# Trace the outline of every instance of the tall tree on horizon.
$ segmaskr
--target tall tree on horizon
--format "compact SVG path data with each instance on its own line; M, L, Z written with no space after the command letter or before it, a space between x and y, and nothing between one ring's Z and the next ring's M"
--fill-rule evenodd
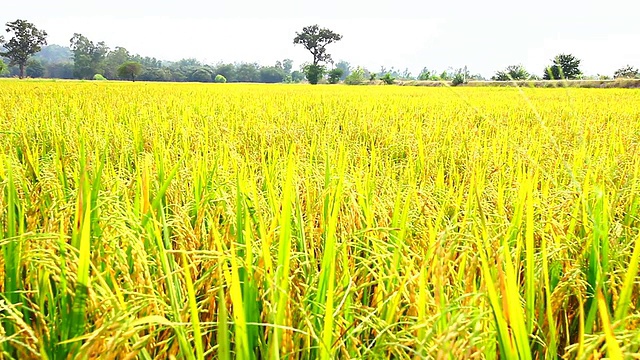
M327 28L321 28L317 25L313 25L309 26L303 27L302 32L296 32L296 36L294 39L294 44L301 44L313 55L313 63L305 68L305 72L310 83L315 85L324 72L324 67L319 64L323 62L331 62L332 60L331 55L326 52L326 46L342 39L342 35L338 34Z
M19 19L15 21L6 23L6 32L13 33L13 37L9 41L5 41L4 37L0 37L0 43L5 49L5 51L0 52L0 56L7 57L10 61L10 66L17 65L19 68L19 77L24 79L25 68L31 56L40 51L42 46L47 44L46 38L48 34L43 30L37 29L33 24Z
M95 43L79 33L75 33L70 42L70 47L73 52L74 64L74 77L82 79L91 79L96 74L102 74L103 71L102 66L109 49L104 42Z

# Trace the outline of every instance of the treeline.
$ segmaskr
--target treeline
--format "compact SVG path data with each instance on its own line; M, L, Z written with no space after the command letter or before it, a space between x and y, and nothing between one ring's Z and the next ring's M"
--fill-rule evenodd
M172 62L130 53L126 48L117 46L112 49L103 41L95 42L78 32L71 37L69 46L47 45L47 33L25 20L18 20L6 24L6 32L14 35L7 40L0 34L0 77L19 77L99 80L114 79L178 82L215 82L294 83L306 80L313 84L342 82L351 85L379 83L392 84L397 80L408 81L414 80L448 82L454 85L487 80L482 75L471 73L467 67L437 71L425 68L415 76L407 69L403 70L381 67L380 71L371 71L361 66L353 66L345 61L334 62L324 47L341 39L341 35L315 25L305 27L294 37L294 44L303 45L313 55L313 61L294 70L291 58L278 61L273 65L265 66L255 63L229 63L205 64L192 58ZM613 77L606 75L586 76L580 68L581 60L571 54L557 54L545 68L540 77L530 73L521 65L512 65L495 72L490 80L500 82L528 81L565 79L576 80L640 79L640 71L630 64L615 71Z
M126 48L118 47L111 49L103 42L96 43L77 33L71 41L71 47L56 45L43 46L42 50L32 56L26 64L25 73L27 77L36 78L83 79L94 79L102 77L106 79L120 79L118 69L123 63L134 62L141 64L141 73L137 75L136 79L146 81L195 82L214 82L217 75L221 75L226 82L260 82L264 83L297 82L304 80L304 75L301 71L293 70L293 60L285 59L271 66L262 66L256 63L229 63L205 64L195 59L183 59L175 62L165 61L130 53ZM6 77L19 77L19 66L8 66L0 75Z

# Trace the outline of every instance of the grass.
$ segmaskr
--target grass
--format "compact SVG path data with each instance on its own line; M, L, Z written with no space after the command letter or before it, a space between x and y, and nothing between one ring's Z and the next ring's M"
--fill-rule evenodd
M0 83L0 247L0 358L282 359L553 358L633 358L640 350L638 264L640 257L640 91L625 89L593 89L358 87L61 82L56 83L5 81Z

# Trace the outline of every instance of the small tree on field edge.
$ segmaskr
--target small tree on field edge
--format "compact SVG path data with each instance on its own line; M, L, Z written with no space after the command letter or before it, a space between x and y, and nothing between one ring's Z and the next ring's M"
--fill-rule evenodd
M334 68L329 72L328 77L328 82L331 84L337 84L340 80L344 73L344 70L341 68Z
M503 70L497 72L492 78L492 80L497 81L509 81L528 80L530 77L530 75L522 65L512 65L507 67Z
M579 68L581 60L571 54L559 54L552 60L553 64L545 69L543 77L544 80L551 80L568 79L570 80L577 79L583 74Z
M118 67L117 72L119 78L124 79L129 79L135 82L136 77L142 73L142 66L140 63L133 61L127 61Z
M617 70L614 74L614 78L618 79L619 78L633 79L638 77L640 74L639 70L637 68L630 66L632 65L628 65L624 67Z

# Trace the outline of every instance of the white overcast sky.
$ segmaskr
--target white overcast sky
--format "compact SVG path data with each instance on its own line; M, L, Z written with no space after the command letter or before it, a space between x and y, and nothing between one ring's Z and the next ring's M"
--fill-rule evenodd
M17 19L25 19L48 32L50 44L68 45L73 33L80 33L95 41L105 41L109 47L123 46L133 53L170 60L193 57L208 63L246 61L269 65L288 57L295 61L295 68L312 57L303 47L293 45L292 39L303 26L314 24L329 28L343 35L343 40L327 47L335 61L343 60L375 70L385 67L408 68L415 76L424 67L440 71L467 65L470 71L489 77L496 71L509 65L521 63L531 72L539 75L552 57L560 52L571 53L582 59L582 71L588 75L610 74L627 63L640 68L640 0L589 0L577 1L546 0L528 1L506 0L454 0L437 2L397 0L390 1L374 0L366 1L334 0L318 1L274 0L270 1L244 0L197 1L135 0L76 1L29 0L25 1L5 1L0 10L0 24Z

